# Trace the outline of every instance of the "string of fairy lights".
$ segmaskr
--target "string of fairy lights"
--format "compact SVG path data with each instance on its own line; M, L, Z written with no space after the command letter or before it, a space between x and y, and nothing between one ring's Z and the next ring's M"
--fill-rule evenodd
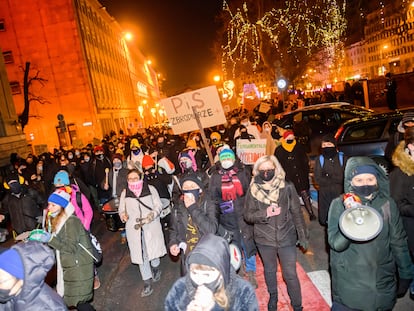
M345 14L346 1L327 0L299 1L292 1L286 0L281 7L273 8L266 12L256 20L250 20L251 16L246 2L239 8L232 12L226 0L224 0L222 9L229 14L230 19L227 25L227 42L222 45L222 69L225 76L229 76L227 70L231 67L231 76L236 77L236 68L238 64L251 64L251 68L254 72L263 61L260 48L263 40L267 40L282 63L287 53L293 55L298 63L299 50L305 50L308 55L320 48L326 49L326 55L334 60L337 49L342 44L341 39L346 29L347 24Z

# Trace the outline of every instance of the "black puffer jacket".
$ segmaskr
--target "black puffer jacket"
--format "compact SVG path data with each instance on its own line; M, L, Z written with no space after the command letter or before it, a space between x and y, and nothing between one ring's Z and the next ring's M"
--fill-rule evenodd
M23 311L32 310L57 311L68 310L62 298L57 293L57 292L47 285L44 280L48 272L53 266L55 262L54 252L47 246L38 242L31 241L31 242L15 244L12 248L18 252L22 260L24 268L24 283L21 291L18 296L5 304L0 304L0 309L4 311Z

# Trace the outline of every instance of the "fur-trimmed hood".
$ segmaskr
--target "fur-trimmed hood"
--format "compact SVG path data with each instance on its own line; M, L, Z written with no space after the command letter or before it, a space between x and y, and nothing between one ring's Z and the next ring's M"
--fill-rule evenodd
M401 171L410 176L414 175L414 161L406 151L405 142L401 141L396 148L393 154L392 159L393 164L401 169Z

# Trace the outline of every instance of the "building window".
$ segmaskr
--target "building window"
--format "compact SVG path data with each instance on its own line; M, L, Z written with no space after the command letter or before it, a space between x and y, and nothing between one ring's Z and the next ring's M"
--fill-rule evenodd
M11 91L13 95L20 94L21 94L21 90L20 83L17 81L11 81L10 83Z
M4 51L3 53L4 61L6 64L13 63L14 63L14 59L13 56L12 51Z
M4 19L0 19L0 31L5 31L6 30L5 27L5 23Z

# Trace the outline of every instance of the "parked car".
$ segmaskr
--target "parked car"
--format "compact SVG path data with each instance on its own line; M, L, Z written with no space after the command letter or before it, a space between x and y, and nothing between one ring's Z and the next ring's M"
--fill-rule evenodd
M318 155L322 137L328 133L335 133L336 131L344 121L357 117L362 117L375 112L372 110L361 106L357 106L342 102L335 102L308 106L289 112L276 115L273 124L291 124L297 140L302 143L307 147L307 151L311 156ZM273 137L277 138L276 125L273 128Z
M395 111L384 113L375 113L362 117L351 119L343 123L337 131L335 135L338 142L338 149L348 156L370 156L379 164L388 171L391 167L391 163L384 158L384 152L390 138L397 131L397 127L401 120L404 112L411 110L409 108L404 110Z

